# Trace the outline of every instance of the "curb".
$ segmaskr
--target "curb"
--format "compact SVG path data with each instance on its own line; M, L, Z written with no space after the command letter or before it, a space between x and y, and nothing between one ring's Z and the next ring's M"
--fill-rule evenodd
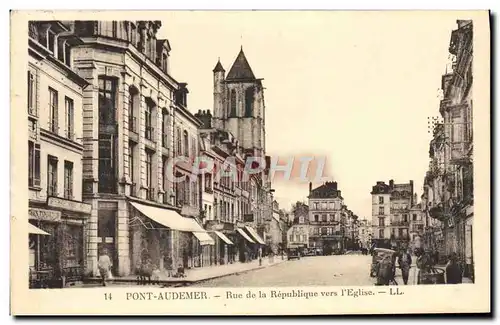
M284 263L286 260L280 263L275 263L271 265L264 266L260 266L256 268L252 269L251 269L229 273L223 275L219 275L208 278L197 280L193 280L189 283L191 284L194 284L203 282L215 279L221 278L227 276L239 274L243 274L248 273L248 272L262 269L270 267Z
M211 280L221 278L227 276L238 274L243 274L252 271L272 267L279 264L286 262L286 259L282 262L278 263L274 263L270 265L264 266L259 266L255 268L239 271L232 272L220 275L217 275L201 279L189 280L162 280L154 281L154 284L159 284L168 285L176 287L190 285ZM136 284L138 280L134 279L125 279L115 278L106 282L109 283L132 283ZM98 278L91 278L83 282L86 283L99 283L101 280Z

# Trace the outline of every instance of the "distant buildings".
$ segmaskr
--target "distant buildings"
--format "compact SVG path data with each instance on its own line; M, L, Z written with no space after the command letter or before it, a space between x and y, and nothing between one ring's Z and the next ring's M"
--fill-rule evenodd
M308 204L309 208L309 221L310 227L309 246L312 248L318 248L327 254L335 249L343 249L343 242L345 234L346 217L343 213L343 199L341 195L341 191L337 188L337 182L327 182L314 189L312 187L312 183L310 183L309 188Z
M370 248L371 242L373 237L372 233L372 229L371 220L363 219L364 220L359 220L358 231L358 240L360 248Z
M373 240L379 245L398 247L404 246L410 244L410 225L412 221L411 211L416 203L414 194L413 181L405 184L396 184L391 179L388 184L379 180L372 188L371 194L372 196L372 216Z
M293 217L292 226L288 229L287 234L287 248L302 247L309 247L310 224L309 219L309 206L301 202L298 202L294 205L292 213Z

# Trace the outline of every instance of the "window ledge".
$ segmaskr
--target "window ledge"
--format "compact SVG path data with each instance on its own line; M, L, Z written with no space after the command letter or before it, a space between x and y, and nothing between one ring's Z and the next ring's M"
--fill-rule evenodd
M41 191L42 189L42 187L40 186L29 186L29 190L37 191Z

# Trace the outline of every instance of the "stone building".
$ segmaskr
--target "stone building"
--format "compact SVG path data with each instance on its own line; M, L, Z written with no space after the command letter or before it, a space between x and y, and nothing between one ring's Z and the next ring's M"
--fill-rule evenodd
M385 246L398 247L408 245L410 240L409 232L410 224L410 210L414 204L413 180L408 183L402 184L396 184L391 179L388 184L379 180L372 188L371 194L372 196L372 222L374 241L380 246Z
M343 198L340 191L337 186L337 182L327 182L314 189L312 187L312 183L309 184L309 194L308 198L309 214L309 247L320 249L324 254L328 254L337 249L343 249L344 242L346 217L343 212Z
M63 278L65 283L82 280L85 266L85 256L87 249L84 227L90 216L90 206L82 202L82 159L84 148L82 137L82 114L83 91L88 85L87 81L80 77L74 70L74 48L83 41L73 34L72 25L61 21L29 21L27 79L27 106L26 117L28 124L28 173L30 234L29 239L29 263L31 280L36 279L39 272L48 273L57 278Z
M180 265L187 267L200 265L198 252L190 245L213 244L213 240L198 223L195 210L199 209L199 181L186 178L180 167L169 165L175 155L194 156L197 149L197 127L200 122L187 111L187 89L185 84L179 83L170 75L169 59L171 48L168 40L156 38L161 21L74 21L75 32L83 41L73 52L74 65L78 72L90 85L84 90L83 107L83 182L84 200L93 206L87 230L89 240L87 252L87 267L89 272L96 274L96 264L99 251L106 249L113 262L113 273L120 275L126 275L134 271L137 265L149 259L162 269L166 261L176 267ZM181 173L182 177L173 178Z
M358 240L360 248L364 248L369 249L371 246L371 242L373 235L372 236L372 231L371 220L365 219L361 219L363 220L359 220L358 233Z
M219 60L213 70L214 90L214 113L211 119L211 125L223 142L238 142L238 149L232 148L240 156L236 160L244 168L249 159L259 159L268 166L265 148L265 131L264 100L262 80L255 77L242 48L227 75ZM240 206L239 211L242 212L247 237L252 240L252 243L245 239L246 244L256 244L251 246L255 247L267 245L264 240L266 230L269 230L269 224L272 219L272 191L270 182L266 176L266 168L262 168L263 172L259 174L253 174L248 177L244 177L240 188L234 188L237 193L241 192L239 199L228 199L223 202L225 211L232 212ZM248 251L248 247L243 249L240 244L240 260L244 252ZM248 199L242 194L248 191ZM238 238L245 238L242 234ZM243 186L244 192L240 191Z
M449 52L452 58L452 67L442 76L442 83L443 97L440 103L439 111L443 122L437 125L434 131L434 137L430 145L431 164L425 179L427 194L426 200L427 205L424 209L432 219L436 219L442 223L441 231L443 235L444 254L457 253L464 268L464 274L473 278L474 272L474 263L472 242L473 234L473 132L472 93L473 77L472 73L473 51L473 23L469 20L457 20L457 28L451 34L449 48Z

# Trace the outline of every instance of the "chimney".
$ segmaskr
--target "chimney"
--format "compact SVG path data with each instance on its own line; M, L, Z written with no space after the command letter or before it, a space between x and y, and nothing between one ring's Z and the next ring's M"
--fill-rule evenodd
M202 123L202 124L201 128L205 129L209 129L212 127L211 124L211 115L210 110L207 111L203 110L199 110L198 113L195 114L195 117L199 119Z
M312 182L310 182L309 185L309 194L313 193L312 192Z
M389 182L389 185L391 188L394 187L394 181L392 178Z

